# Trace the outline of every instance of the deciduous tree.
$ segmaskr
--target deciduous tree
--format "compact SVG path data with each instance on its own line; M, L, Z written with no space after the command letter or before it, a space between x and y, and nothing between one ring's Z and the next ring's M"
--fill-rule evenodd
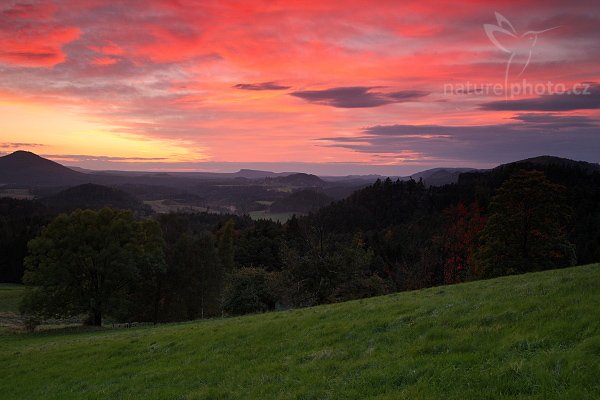
M44 229L39 237L32 240L29 244L30 255L26 258L26 271L23 279L29 289L22 303L22 312L46 317L61 317L85 314L89 315L89 323L98 326L102 324L102 318L106 313L122 316L128 313L129 306L126 302L140 276L140 272L147 270L149 265L158 268L163 264L162 253L158 251L149 252L147 244L159 242L160 229L149 229L148 225L135 220L131 212L110 209L106 208L98 211L78 210L70 214L61 214Z

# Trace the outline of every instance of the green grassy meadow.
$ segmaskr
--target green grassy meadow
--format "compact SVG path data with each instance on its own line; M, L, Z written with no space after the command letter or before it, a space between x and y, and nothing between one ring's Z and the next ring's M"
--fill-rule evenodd
M22 285L14 284L0 283L0 335L7 332L22 330L23 325L21 317L18 310L20 301L26 288Z
M600 265L585 266L428 289L326 306L234 318L150 327L67 333L7 334L0 336L0 398L6 399L387 399L600 399Z

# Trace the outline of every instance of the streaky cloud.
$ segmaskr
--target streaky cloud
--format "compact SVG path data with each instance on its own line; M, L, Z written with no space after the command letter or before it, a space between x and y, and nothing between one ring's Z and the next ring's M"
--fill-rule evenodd
M424 125L378 125L365 128L356 136L343 136L325 137L319 140L324 146L345 148L360 153L391 158L402 157L405 153L418 154L423 158L439 160L462 160L466 162L503 162L509 159L529 158L541 154L551 154L576 159L584 159L598 162L600 151L599 121L587 116L566 116L544 113L546 114L520 114L513 117L511 122L506 123L474 126Z
M242 83L232 86L237 89L246 90L258 91L267 90L285 90L290 88L290 86L279 85L274 82L264 82L260 83Z
M358 86L350 87L337 87L321 90L309 90L292 92L291 95L300 98L309 102L339 108L366 108L383 106L388 104L415 101L429 94L428 92L412 90L397 91L389 93L378 91L373 91L378 87Z

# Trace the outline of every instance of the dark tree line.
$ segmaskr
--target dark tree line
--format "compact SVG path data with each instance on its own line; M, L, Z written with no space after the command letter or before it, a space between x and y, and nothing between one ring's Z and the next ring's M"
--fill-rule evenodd
M440 187L426 187L423 182L382 180L306 217L293 218L284 224L268 221L254 221L247 217L210 214L168 214L142 219L126 212L113 210L82 211L60 216L47 226L39 237L30 243L25 282L33 286L23 310L42 316L88 314L91 323L99 323L97 312L119 321L175 321L313 305L502 275L534 271L600 261L600 173L586 170L576 165L537 165L523 163L513 164L482 173L463 174L457 184ZM10 205L28 211L16 216L8 212L8 224L21 218L33 222L30 229L9 240L25 242L35 236L49 219L32 201ZM73 241L66 240L65 232L74 234ZM65 288L66 282L71 282L76 288ZM102 270L105 278L93 275Z
M35 201L19 200L8 198L0 198L0 282L21 283L24 272L24 266L23 261L27 253L27 243L39 234L43 226L50 222L52 217L46 208L41 204Z

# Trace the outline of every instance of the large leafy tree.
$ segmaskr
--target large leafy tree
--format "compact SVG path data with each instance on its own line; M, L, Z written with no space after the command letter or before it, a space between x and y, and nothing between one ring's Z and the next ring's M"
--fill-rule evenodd
M388 283L381 279L378 274L373 272L376 262L373 251L367 249L363 240L362 234L357 233L350 243L337 243L334 247L330 247L323 232L316 229L308 233L305 242L307 246L306 250L301 250L290 247L285 248L283 254L285 266L284 273L288 282L286 296L291 303L297 306L303 306L350 300L386 293L388 289Z
M283 278L281 272L273 271L268 271L263 268L251 267L243 267L233 271L228 274L223 296L223 303L224 311L231 315L237 315L274 310L283 293Z
M137 276L131 287L131 291L126 303L124 298L119 313L115 315L121 319L131 321L147 321L158 322L164 298L167 269L165 250L166 246L160 224L155 220L147 219L138 222L137 232L140 236L136 251L142 250L137 259Z
M164 264L164 254L155 247L161 243L160 230L151 222L136 221L131 212L109 209L103 209L98 211L78 210L69 215L61 214L46 227L39 236L29 243L29 256L25 259L26 269L24 280L29 289L22 303L22 312L43 317L63 317L85 314L89 315L89 324L101 325L103 316L108 313L122 318L130 312L132 295L144 272L160 270Z
M570 213L564 202L565 188L549 181L541 171L519 171L501 185L490 205L490 215L482 234L482 244L476 256L485 276L495 276L569 266L575 264L575 249L566 236L566 228Z
M173 319L192 319L216 316L221 314L221 307L220 300L224 277L223 269L218 256L217 247L214 237L211 233L205 232L197 235L189 234L182 235L172 247L170 254L169 274L167 283L170 287L167 297L167 301L169 308L169 313Z

